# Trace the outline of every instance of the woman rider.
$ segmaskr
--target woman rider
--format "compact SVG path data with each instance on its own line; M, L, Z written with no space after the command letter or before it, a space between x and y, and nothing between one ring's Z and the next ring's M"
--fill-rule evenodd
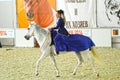
M57 23L56 27L52 28L51 28L50 32L51 31L52 42L51 45L54 44L53 38L54 40L56 33L55 35L53 31L56 31L61 34L67 36L69 36L69 34L65 27L65 22L66 22L64 14L64 11L62 10L58 10L56 15L57 19Z

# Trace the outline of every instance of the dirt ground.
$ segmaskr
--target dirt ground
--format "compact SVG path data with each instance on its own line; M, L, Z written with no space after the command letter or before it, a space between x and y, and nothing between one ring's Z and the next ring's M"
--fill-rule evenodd
M62 54L55 57L60 71L60 74L61 76L57 78L55 72L55 68L52 62L49 57L48 57L41 62L39 69L39 75L37 78L34 73L35 71L35 66L36 62L40 55L41 54L39 48L21 48L9 47L7 48L1 48L0 51L0 80L120 80L120 49L112 48L96 48L96 50L103 61L103 64L101 65L96 63L96 68L99 75L98 77L93 73L92 68L89 61L86 58L83 64L79 67L79 70L78 70L76 75L74 76L70 75L77 63L76 57L74 53L60 53Z

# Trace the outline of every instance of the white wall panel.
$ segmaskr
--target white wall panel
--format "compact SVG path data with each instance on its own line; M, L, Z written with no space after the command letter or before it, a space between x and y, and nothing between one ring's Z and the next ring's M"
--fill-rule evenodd
M14 14L13 8L14 10L13 6L13 2L9 0L10 1L0 1L0 28L14 28L14 19L13 21L14 17L13 12Z
M111 34L111 29L92 29L92 39L98 48L99 47L111 47L111 37L112 39Z
M34 38L32 36L30 40L27 40L23 37L26 35L27 31L27 29L16 29L16 33L15 42L15 46L18 47L34 47Z

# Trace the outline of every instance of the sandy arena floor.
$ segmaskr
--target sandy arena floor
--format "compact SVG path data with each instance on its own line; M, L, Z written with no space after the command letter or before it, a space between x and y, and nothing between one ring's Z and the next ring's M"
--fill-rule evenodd
M57 56L56 55L56 59L59 69L60 69L60 73L61 77L57 78L54 76L56 76L55 72L55 68L52 62L49 57L48 57L42 61L40 65L39 72L40 73L38 77L36 77L34 73L35 69L35 64L40 55L40 53L39 48L15 48L11 47L13 48L4 48L0 49L0 80L120 80L120 49L104 48L96 48L96 50L102 59L104 63L103 65L96 64L97 70L99 73L99 77L98 77L94 74L93 73L90 63L86 58L84 62L82 65L81 65L75 76L71 76L70 74L76 65L77 63L76 57L74 53L61 53L61 55Z

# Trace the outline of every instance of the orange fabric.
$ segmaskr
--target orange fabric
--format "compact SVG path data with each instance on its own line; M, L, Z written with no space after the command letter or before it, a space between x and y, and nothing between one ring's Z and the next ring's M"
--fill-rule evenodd
M34 13L34 17L33 20L41 27L45 28L51 25L51 23L52 25L54 21L54 17L52 11L52 10L47 0L31 0L31 2L28 0L26 0L25 3L25 8L26 12L33 13Z
M24 9L24 0L17 0L16 5L17 3L17 12L18 26L20 28L27 28L28 26L28 20L26 18L26 13Z
M56 0L48 0L48 1L52 8L56 10Z

